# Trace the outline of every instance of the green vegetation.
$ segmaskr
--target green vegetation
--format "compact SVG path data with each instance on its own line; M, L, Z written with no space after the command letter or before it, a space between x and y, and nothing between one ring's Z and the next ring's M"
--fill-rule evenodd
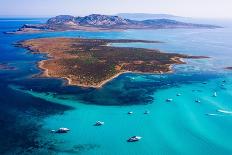
M127 72L154 73L162 73L171 71L170 66L173 64L178 64L183 63L179 58L201 58L199 57L190 57L186 55L177 54L173 53L163 53L157 50L146 49L142 48L116 47L106 46L110 43L126 43L135 42L154 43L158 43L155 41L133 40L118 40L96 39L65 38L46 38L40 39L29 40L22 43L22 46L28 48L33 51L41 53L47 53L51 59L45 61L40 67L47 70L48 76L54 77L65 78L69 79L69 83L75 85L89 86L96 87L100 86L106 81L111 78L120 73Z

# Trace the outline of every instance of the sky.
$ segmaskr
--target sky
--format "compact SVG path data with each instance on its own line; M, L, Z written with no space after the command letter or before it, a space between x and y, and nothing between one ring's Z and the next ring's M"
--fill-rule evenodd
M20 17L48 17L57 15L66 14L78 16L78 15L82 16L94 13L105 14L130 13L150 13L159 14L161 13L170 14L187 17L208 18L232 18L232 0L0 0L0 16L3 17L15 16Z

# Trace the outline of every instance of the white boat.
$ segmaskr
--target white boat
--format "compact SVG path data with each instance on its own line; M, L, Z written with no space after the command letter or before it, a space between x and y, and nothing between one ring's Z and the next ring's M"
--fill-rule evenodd
M143 113L145 114L149 114L151 112L147 110Z
M174 100L172 99L166 99L166 102L172 102Z
M179 93L175 96L181 96L181 94Z
M129 142L134 142L138 141L143 137L137 136L133 136L131 137L126 141Z
M53 131L53 133L57 131L55 130L51 130L52 133Z
M95 124L95 126L99 126L104 125L104 122L100 121L97 121Z
M199 100L195 100L196 103L200 103L202 101Z
M129 114L133 114L133 112L131 111L129 112L127 113Z
M55 132L58 133L66 133L71 130L67 128L60 128Z
M217 97L217 93L215 92L214 91L213 97Z

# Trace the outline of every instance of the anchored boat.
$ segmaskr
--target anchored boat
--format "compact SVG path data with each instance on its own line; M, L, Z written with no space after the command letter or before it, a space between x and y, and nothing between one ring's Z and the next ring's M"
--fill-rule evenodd
M129 142L134 142L138 141L143 137L137 136L133 136L131 137L126 141Z

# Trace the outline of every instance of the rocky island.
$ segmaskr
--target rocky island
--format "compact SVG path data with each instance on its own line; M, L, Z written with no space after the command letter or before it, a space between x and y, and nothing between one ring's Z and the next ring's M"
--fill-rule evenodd
M219 26L200 24L187 23L174 20L166 19L151 19L140 21L133 20L127 19L117 16L113 16L96 14L93 14L88 16L82 17L76 17L68 15L61 15L48 19L48 21L44 24L26 24L14 32L8 32L6 33L19 34L26 33L47 32L62 31L73 30L96 31L105 31L133 29L161 29L184 28L220 28Z
M34 53L43 53L48 55L49 59L47 60L40 61L38 65L43 71L42 77L50 77L67 79L69 85L75 85L85 87L100 87L113 78L123 73L129 72L144 73L167 73L172 71L170 67L174 64L181 64L185 63L180 58L205 58L203 57L193 56L171 53L163 53L158 50L140 48L122 47L113 47L108 45L111 43L130 43L134 42L153 43L160 43L156 41L134 40L121 40L99 39L66 38L44 38L38 39L27 40L19 43L19 45L30 50Z

